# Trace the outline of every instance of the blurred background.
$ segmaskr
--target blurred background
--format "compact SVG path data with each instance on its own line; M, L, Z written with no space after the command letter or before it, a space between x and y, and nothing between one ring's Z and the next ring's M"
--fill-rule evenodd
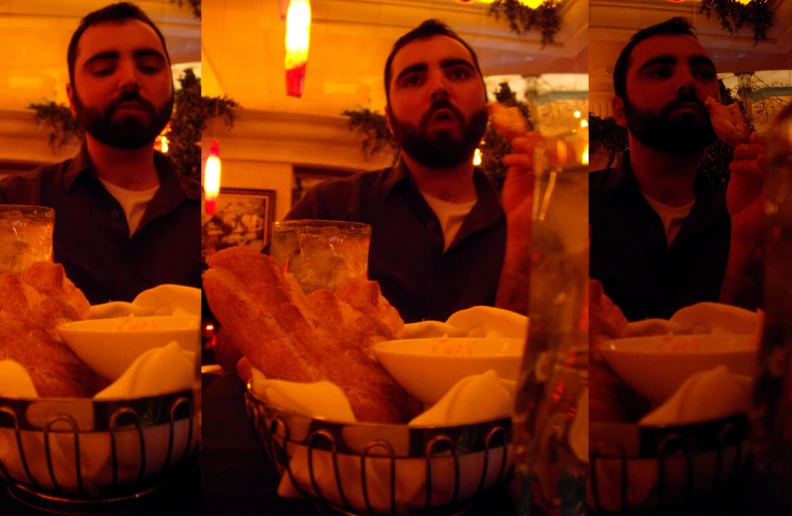
M514 32L508 18L519 13L505 10L501 2L446 0L311 0L310 43L301 97L286 95L285 46L289 0L204 0L201 49L203 96L228 98L241 106L232 108L233 128L220 116L209 121L203 134L202 153L206 160L212 140L217 140L222 163L221 189L215 214L204 216L205 249L210 251L238 243L266 249L269 223L281 219L308 188L327 179L390 166L395 159L383 115L386 101L383 79L385 61L395 40L427 19L435 18L445 22L476 50L490 96L520 107L534 122L543 119L545 126L569 124L574 113L586 118L588 91L588 0L549 1L536 10L530 30L519 24ZM488 134L482 147L482 164L497 185L503 179L498 157L505 152L504 144ZM250 232L250 224L264 217L258 231ZM222 113L224 104L212 103L216 113ZM246 231L248 236L234 237Z
M658 0L592 0L590 14L590 59L589 63L591 116L592 166L600 169L611 163L615 153L626 146L626 135L612 120L611 100L613 95L613 67L621 50L638 30L680 15L687 18L697 30L699 40L713 58L721 81L724 103L738 102L757 133L766 132L770 120L792 101L792 0L739 0L737 11L746 18L738 31L733 17L722 20L718 12L721 4L734 3L729 0L680 1ZM716 169L723 169L732 150L724 145L709 150L705 166L712 170L715 181L725 187L727 176L716 173Z
M0 33L2 37L2 51L0 55L0 175L12 174L72 157L78 149L79 139L69 116L66 86L69 80L66 56L70 38L83 16L112 2L105 0L3 0L0 4ZM142 8L159 28L165 37L171 59L175 86L178 90L181 85L179 78L190 68L199 78L201 66L200 42L201 34L201 20L189 1L169 0L143 0L134 2Z

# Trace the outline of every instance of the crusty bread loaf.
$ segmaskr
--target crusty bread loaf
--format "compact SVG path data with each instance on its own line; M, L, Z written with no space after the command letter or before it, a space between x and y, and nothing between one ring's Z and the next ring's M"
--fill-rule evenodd
M40 397L91 397L108 384L91 370L61 341L57 328L58 324L80 319L80 306L87 302L81 292L65 279L62 266L48 262L35 265L33 273L25 273L21 277L11 273L0 274L0 360L10 359L20 363L29 373ZM40 287L40 291L23 279Z
M341 300L350 305L367 317L376 325L378 334L388 340L398 340L407 338L404 322L396 309L383 297L378 283L364 278L354 278L339 286L335 293Z
M334 383L345 392L358 420L383 423L401 423L413 417L420 408L418 403L407 395L380 366L371 352L371 344L384 338L378 332L378 324L328 291L317 291L307 298L291 275L285 274L276 261L247 247L234 247L216 253L208 259L209 270L204 274L204 289L212 312L251 363L271 378L302 382L324 379ZM380 312L389 313L383 305L379 307Z

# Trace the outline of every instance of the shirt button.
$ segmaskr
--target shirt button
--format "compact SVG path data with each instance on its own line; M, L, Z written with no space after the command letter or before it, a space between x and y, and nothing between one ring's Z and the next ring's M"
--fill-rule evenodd
M110 215L113 219L118 219L120 215L120 214L119 210L113 210Z
M435 223L433 221L430 221L426 224L426 228L431 231L432 229L433 231L435 227Z

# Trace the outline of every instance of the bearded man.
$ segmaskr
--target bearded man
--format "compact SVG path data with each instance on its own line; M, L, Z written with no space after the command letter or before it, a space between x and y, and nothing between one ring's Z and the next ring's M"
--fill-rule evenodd
M346 179L326 182L310 190L289 212L286 219L319 219L364 222L372 226L368 276L379 283L383 293L407 323L425 320L446 320L453 312L476 305L499 306L523 313L527 312L527 254L533 181L531 173L531 136L512 140L513 155L503 160L509 168L501 202L485 174L473 166L473 156L487 125L486 91L475 51L452 30L437 20L428 20L396 41L385 65L386 115L391 133L403 151L394 168L358 174Z
M85 132L85 140L75 158L5 180L0 188L3 203L44 205L55 209L54 260L63 265L68 276L84 293L92 304L110 301L131 301L141 291L165 283L200 287L200 184L178 177L167 158L154 150L154 141L170 120L174 102L174 91L169 57L163 35L143 11L130 3L117 3L88 14L81 22L70 40L67 57L70 80L67 91L71 109Z
M763 145L756 140L736 147L725 204L719 200L708 180L697 168L704 151L716 138L704 101L709 97L721 102L716 67L684 18L675 18L637 32L621 53L614 68L613 115L618 124L628 129L629 146L616 168L590 174L591 277L600 280L605 291L630 321L652 318L668 318L679 308L703 301L733 301L742 296L744 307L755 309L760 299L760 280L755 279L749 293L734 284L742 285L745 271L762 269L746 266L761 248L762 173Z

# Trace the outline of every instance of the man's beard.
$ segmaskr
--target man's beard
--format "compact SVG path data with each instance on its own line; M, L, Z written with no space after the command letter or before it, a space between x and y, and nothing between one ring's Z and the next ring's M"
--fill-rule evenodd
M418 128L399 121L391 112L391 123L394 138L406 154L419 163L430 168L451 168L472 160L476 149L479 145L485 131L488 118L486 106L472 115L470 120L466 120L460 111L453 106L450 101L443 97L434 101L428 112L424 115ZM451 130L438 130L434 136L429 135L428 126L435 113L440 109L447 109L451 111L459 123L460 136L455 138Z
M628 129L636 139L648 147L662 151L677 154L693 153L702 151L710 145L716 138L708 113L704 105L694 93L685 93L668 103L657 113L639 110L626 99L624 99L624 110ZM681 104L690 102L696 103L701 109L698 117L690 113L684 113L672 118L673 111Z
M82 128L95 139L111 147L122 149L136 149L145 147L152 144L168 123L171 117L174 101L173 96L158 112L153 104L142 98L137 91L125 91L116 99L111 102L103 112L93 108L87 107L83 104L75 89L73 99L78 121ZM124 102L136 102L146 111L149 119L148 123L135 116L128 116L118 120L113 120L113 116L119 105Z

